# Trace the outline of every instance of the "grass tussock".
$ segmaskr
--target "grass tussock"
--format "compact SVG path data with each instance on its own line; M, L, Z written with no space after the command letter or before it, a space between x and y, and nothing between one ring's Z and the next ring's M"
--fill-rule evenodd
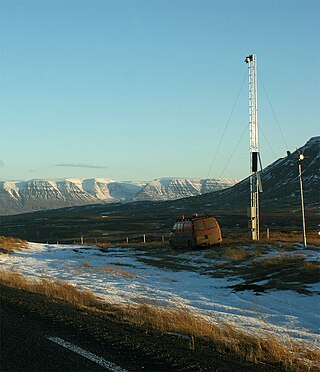
M37 281L28 280L20 274L14 272L10 273L0 273L0 281L12 287L46 295L56 299L66 301L79 307L84 306L93 310L105 311L116 316L129 323L140 327L147 328L163 332L175 332L190 338L190 349L197 348L197 341L206 341L221 352L228 353L232 352L242 358L255 363L267 363L281 365L288 370L302 371L307 370L316 370L320 365L320 352L291 342L286 344L272 336L264 337L247 333L241 329L220 322L216 325L184 308L165 308L144 303L133 305L114 305L103 303L95 297L91 291L83 291L67 283L45 279Z
M272 257L266 257L261 259L259 263L260 265L264 265L277 266L286 264L292 262L290 263L296 262L301 263L304 259L305 258L298 253L294 253L296 254L278 254Z
M257 246L259 247L254 247L253 252L253 258L255 258L255 259L260 257L264 255L265 254L264 250L261 247Z
M225 258L238 261L246 259L248 255L248 253L246 250L242 249L231 248L227 248L226 250L225 248L224 254L223 254Z
M82 266L86 268L89 268L95 271L106 273L113 275L118 275L130 278L135 278L138 276L127 271L122 269L117 269L110 267L103 267L93 266L91 265L86 261L82 263Z
M28 246L28 242L24 240L16 238L10 237L0 236L0 254L3 253L10 253L15 250L19 250L27 247Z
M305 261L303 264L303 269L307 271L315 271L319 273L320 266L318 262L312 261Z
M234 247L230 246L232 247L221 248L215 249L214 248L209 250L205 253L205 257L208 258L214 259L218 259L222 257L228 260L235 261L241 261L247 259L249 255L249 253L245 250L241 248Z
M115 269L111 267L103 267L105 268L101 268L101 272L110 273L108 274L124 276L130 278L134 278L138 277L134 274L128 272L128 271L120 269Z

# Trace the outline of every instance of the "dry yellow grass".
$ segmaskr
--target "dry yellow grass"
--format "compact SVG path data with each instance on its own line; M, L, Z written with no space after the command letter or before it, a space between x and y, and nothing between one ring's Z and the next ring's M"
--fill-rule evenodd
M315 271L315 270L319 272L320 266L318 262L312 261L305 261L303 264L303 268L306 270L311 271Z
M277 246L280 243L286 244L290 247L294 247L296 243L303 243L303 237L302 232L298 231L290 231L286 232L280 231L275 231L270 229L269 235L269 239L267 239L265 230L261 232L259 241L252 241L249 237L247 233L243 233L241 232L237 233L231 232L226 233L223 239L223 245L242 244L255 244L253 245L262 244L272 244ZM307 240L307 244L319 246L320 244L320 237L317 231L308 230L306 234Z
M263 258L260 262L261 264L268 265L278 265L282 263L284 263L290 259L292 259L293 258L289 255L284 254L282 255L277 255L273 257L265 258Z
M61 281L55 281L48 279L44 278L37 281L33 281L26 278L20 274L15 272L0 272L0 282L4 283L9 286L12 287L28 291L35 293L39 293L60 300L65 301L78 306L86 306L95 307L99 302L92 292L88 290L80 290L74 286L68 283Z
M14 251L12 250L18 250L27 247L28 243L27 241L21 239L10 237L0 236L0 248L2 248L2 253L4 252L8 252L7 253ZM1 254L1 249L0 252Z
M246 250L234 248L226 248L223 254L225 258L232 260L243 260L248 257L248 253Z
M124 319L139 326L143 326L147 325L152 328L164 332L174 332L189 336L192 343L196 348L197 339L202 339L213 342L218 349L222 352L234 352L242 358L255 363L263 362L266 363L279 363L289 370L293 367L296 370L307 370L311 369L316 365L320 366L320 352L292 344L286 345L274 337L268 337L264 338L259 336L246 333L241 329L219 322L219 326L213 324L207 320L192 313L186 309L170 309L162 308L146 304L141 304L137 306L128 305L126 308L122 308Z
M303 236L302 232L279 232L270 230L270 237L269 241L278 241L292 243L298 243L296 242L302 243L303 241ZM307 239L307 243L310 244L319 245L320 243L320 238L317 232L318 231L307 231L306 235Z
M122 269L117 269L110 267L103 267L93 266L91 265L86 261L82 263L82 265L83 267L93 269L91 270L108 273L113 275L117 275L124 276L130 278L135 278L138 276L127 271Z
M147 241L145 244L143 241L139 242L136 242L131 240L130 239L128 243L125 239L123 242L102 242L96 243L93 245L103 248L107 249L110 247L122 247L139 248L143 247L144 248L154 248L166 246L170 246L168 240L162 241Z
M103 267L105 268L101 268L100 271L103 272L109 273L113 275L119 275L124 276L130 278L134 278L138 276L136 275L128 272L128 271L120 269L115 269L111 267Z
M233 352L245 359L255 363L263 362L280 364L289 370L316 370L320 365L320 352L295 344L291 342L287 345L272 337L263 337L246 333L242 330L220 322L215 325L203 318L198 316L183 308L165 308L142 303L136 305L116 306L104 303L97 299L91 291L82 291L67 283L45 279L34 281L30 280L15 272L0 273L0 281L12 287L46 295L53 298L65 301L79 307L86 307L92 310L106 311L120 317L128 323L164 332L176 332L190 337L190 348L196 348L198 340L205 340L213 343L222 352Z

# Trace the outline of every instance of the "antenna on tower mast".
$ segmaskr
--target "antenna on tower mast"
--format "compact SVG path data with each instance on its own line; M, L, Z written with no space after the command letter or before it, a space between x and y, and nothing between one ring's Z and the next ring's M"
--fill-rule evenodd
M257 74L256 55L252 54L245 58L245 62L248 64L249 74L249 105L250 127L250 207L248 212L249 220L249 228L250 238L253 240L259 240L260 234L259 219L259 192L262 191L260 177L258 170L258 161L260 162L258 139L258 122L257 99Z

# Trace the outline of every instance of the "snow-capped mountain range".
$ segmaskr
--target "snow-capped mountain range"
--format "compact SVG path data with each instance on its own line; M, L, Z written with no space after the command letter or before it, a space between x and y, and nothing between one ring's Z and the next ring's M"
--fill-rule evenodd
M207 179L185 178L163 178L161 179L157 179L147 183L134 198L135 201L152 200L169 200L178 199L186 197L204 194L212 191L223 190L236 184L240 180L234 179L225 179L221 178L217 179Z
M117 202L173 200L198 195L204 195L198 198L192 198L194 203L205 204L209 203L224 208L244 205L248 205L249 191L249 178L240 182L236 179L206 179L184 178L162 178L147 182L119 182L106 178L84 179L68 178L56 180L4 181L0 181L0 215L7 215L48 209L52 209L90 204L99 204ZM263 192L261 196L261 202L270 205L294 205L300 203L300 195L298 165L299 154L303 153L305 157L302 166L303 170L302 174L305 202L309 206L319 206L320 198L319 182L320 178L320 136L312 138L303 146L287 156L279 159L265 168L261 173Z
M0 182L0 214L4 215L28 212L40 210L74 206L80 205L119 202L141 201L146 200L164 200L175 199L197 195L230 187L240 180L234 179L207 179L185 178L163 178L154 180L150 182L118 182L108 178L81 179L77 178L67 178L56 180L3 181Z

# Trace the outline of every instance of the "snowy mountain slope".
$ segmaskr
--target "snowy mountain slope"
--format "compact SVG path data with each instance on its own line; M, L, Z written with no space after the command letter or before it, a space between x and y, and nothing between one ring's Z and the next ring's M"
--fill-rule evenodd
M305 157L302 163L302 175L305 204L310 207L318 208L320 201L320 135L310 139L306 144L287 156L279 159L261 171L261 178L263 191L260 195L261 204L273 207L301 205L301 196L300 191L298 162L299 154L303 153ZM191 204L201 203L202 204L211 203L217 208L233 208L249 206L249 178L246 178L234 186L224 190L203 195L199 200L192 200Z
M19 213L45 209L59 208L63 207L79 205L92 204L104 202L112 202L123 201L134 194L141 189L144 183L124 182L116 182L107 178L88 179L68 178L59 180L32 180L23 182L7 181L0 182L0 206L2 215Z
M232 186L240 180L233 179L208 179L186 178L162 178L151 181L147 184L142 189L134 198L135 201L150 200L166 200L175 199L198 195L227 188Z
M4 181L0 182L0 214L4 215L35 211L40 210L91 204L96 204L116 202L126 202L136 200L162 200L175 199L197 195L215 190L220 190L235 184L238 180L216 179L209 179L205 180L197 179L187 179L169 178L151 181L150 183L136 182L118 182L108 178L81 179L79 178L67 178L59 180L32 180L23 182L9 181Z
M302 162L302 178L303 182L304 196L309 204L319 204L320 200L320 189L319 185L320 177L320 136L312 138L303 146L284 158L283 158L267 167L265 169L262 173L262 180L265 186L264 189L264 198L273 198L275 201L281 199L282 202L292 203L293 200L300 200L299 174L298 161L299 156L302 152L306 158Z

